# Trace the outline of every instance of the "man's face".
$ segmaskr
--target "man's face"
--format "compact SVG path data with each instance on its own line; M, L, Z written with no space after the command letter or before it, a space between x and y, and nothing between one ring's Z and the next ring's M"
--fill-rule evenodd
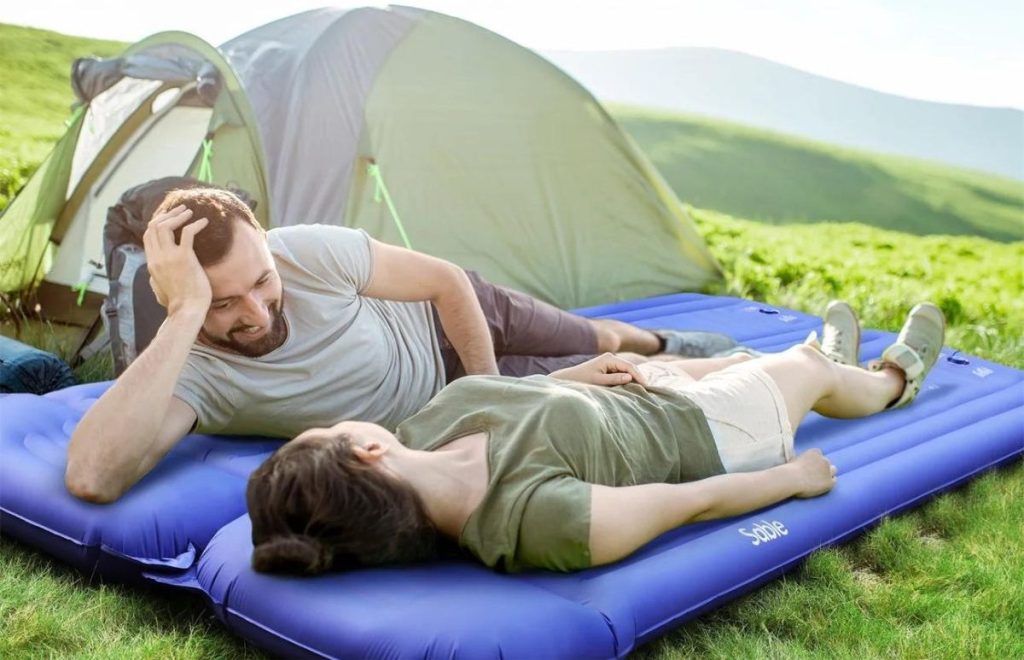
M232 247L222 262L205 269L212 291L212 302L200 334L200 342L250 357L262 356L280 346L287 337L287 326L282 312L283 294L281 283L264 235L245 223L238 223L234 228Z

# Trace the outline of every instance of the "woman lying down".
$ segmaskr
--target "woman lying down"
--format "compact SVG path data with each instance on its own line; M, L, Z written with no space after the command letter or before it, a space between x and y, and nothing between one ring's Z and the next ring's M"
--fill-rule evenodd
M943 344L944 322L941 312L930 303L916 306L896 340L868 369L857 366L859 326L850 306L837 302L828 307L820 346L815 340L777 354L632 364L608 354L544 377L469 376L449 384L421 411L400 425L395 434L373 424L346 421L330 428L309 430L285 445L251 475L247 493L254 545L253 566L258 571L304 573L421 560L433 556L438 534L452 538L487 565L515 572L533 567L570 571L619 561L664 532L684 524L742 514L793 497L815 497L831 490L837 470L818 449L793 456L794 430L810 410L838 419L862 417L912 402Z

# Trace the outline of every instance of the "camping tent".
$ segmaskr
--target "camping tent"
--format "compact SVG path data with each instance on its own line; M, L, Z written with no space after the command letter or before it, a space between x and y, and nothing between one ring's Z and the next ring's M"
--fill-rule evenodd
M215 48L184 32L161 33L133 45L118 59L76 61L71 80L81 101L61 141L0 218L0 291L20 290L44 281L41 291L64 292L78 286L77 298L101 299L107 290L103 267L102 228L106 210L126 188L159 176L185 174L250 192L259 222L268 227L317 222L365 228L372 236L449 259L488 277L566 308L696 288L720 277L720 270L677 199L648 161L588 92L541 57L473 24L423 9L393 7L313 10L259 27Z

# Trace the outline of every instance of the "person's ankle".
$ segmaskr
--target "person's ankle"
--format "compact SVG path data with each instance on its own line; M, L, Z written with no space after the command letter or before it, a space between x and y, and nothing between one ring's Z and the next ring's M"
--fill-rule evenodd
M879 366L878 370L883 373L888 375L896 380L897 388L895 396L886 403L885 409L890 409L901 399L907 386L907 379L904 370L897 365L892 363L884 362Z

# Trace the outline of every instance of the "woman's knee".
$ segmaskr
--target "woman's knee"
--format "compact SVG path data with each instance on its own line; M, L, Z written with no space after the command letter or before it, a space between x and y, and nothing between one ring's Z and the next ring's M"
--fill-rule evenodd
M826 356L818 349L813 346L806 344L799 344L786 349L782 354L791 359L807 364L809 368L821 368L826 366L830 362Z
M836 371L836 365L818 349L810 345L800 344L786 350L783 354L793 360L805 377L812 378L824 386L825 391L831 392L838 381L838 375Z
M805 416L821 399L831 395L837 387L838 379L835 369L836 365L813 347L799 345L778 353L758 359L759 365L775 382L783 396L791 425L795 430Z

